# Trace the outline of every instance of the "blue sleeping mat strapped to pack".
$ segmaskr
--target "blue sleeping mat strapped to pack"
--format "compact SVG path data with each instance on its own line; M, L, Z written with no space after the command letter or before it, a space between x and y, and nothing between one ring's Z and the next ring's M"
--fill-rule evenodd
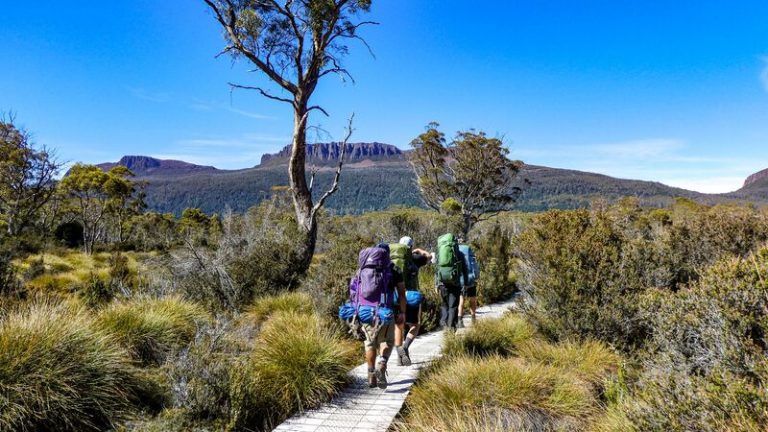
M421 292L413 290L407 290L406 293L406 302L408 306L417 306L421 304L424 300L424 296ZM395 291L394 298L394 303L398 305L398 295Z
M358 317L361 323L372 324L374 321L374 317L377 308L370 306L363 306L365 305L359 307ZM350 303L346 303L339 308L339 317L343 320L348 321L352 319L356 312L356 308ZM385 324L391 323L394 319L394 313L392 309L387 307L378 307L378 315L380 323Z

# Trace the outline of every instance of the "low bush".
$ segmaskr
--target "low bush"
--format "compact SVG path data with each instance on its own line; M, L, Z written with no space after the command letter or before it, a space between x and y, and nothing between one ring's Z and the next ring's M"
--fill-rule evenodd
M208 315L200 306L176 297L169 297L159 299L147 298L111 304L99 313L96 322L99 327L113 334L118 341L130 352L135 359L146 365L163 363L171 352L190 342L194 337L199 325L208 320Z
M498 355L505 356L516 354L518 350L535 336L535 330L520 314L508 314L499 319L480 320L461 336L452 335L447 337L444 352L449 355L457 355L466 354L480 356Z
M643 368L625 406L626 415L639 430L682 430L719 431L744 430L768 423L768 359L768 343L768 299L765 295L768 277L768 247L744 259L728 259L708 268L697 282L676 292L650 292L646 304L648 319L653 323L654 335L644 356Z
M264 322L271 316L278 313L291 312L305 314L310 314L314 312L314 307L313 300L308 294L300 292L289 292L257 299L241 316L239 320L255 324L260 324Z
M256 342L256 349L233 370L231 389L231 404L230 429L238 430L245 429L270 430L295 411L314 407L327 400L339 391L348 381L348 371L359 361L357 345L342 340L329 327L325 319L311 314L277 313L264 324Z
M70 431L98 431L108 429L129 415L133 409L137 391L143 384L132 365L127 354L111 336L97 328L83 311L64 306L40 303L10 314L0 323L0 431L26 431L47 430Z

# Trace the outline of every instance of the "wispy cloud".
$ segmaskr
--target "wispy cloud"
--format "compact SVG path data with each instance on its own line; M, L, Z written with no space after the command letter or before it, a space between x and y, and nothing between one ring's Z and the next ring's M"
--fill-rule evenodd
M629 159L642 159L664 157L683 148L686 145L681 140L666 138L654 138L619 142L615 143L586 146L585 150L595 153L614 158Z
M768 56L763 56L765 57L762 57L763 64L763 68L761 72L760 77L762 84L765 90L768 91Z
M231 112L250 118L262 120L274 120L275 118L271 116L264 115L243 110L229 106L226 109Z
M153 154L154 157L180 160L203 165L212 165L219 168L236 169L254 166L260 162L260 158L264 153L271 152L290 143L291 138L287 136L268 135L256 133L247 133L235 136L209 136L188 138L176 141L170 149L162 154Z
M729 156L725 157L697 152L695 147L678 138L647 138L610 143L564 146L552 146L541 149L535 148L522 148L515 151L515 157L522 157L527 163L599 173L619 178L657 181L668 185L706 193L723 193L739 189L747 176L768 166L767 160L757 157Z
M145 100L158 103L164 103L168 102L172 99L169 94L165 92L157 92L149 91L143 88L132 87L128 89L131 94L135 97L139 99Z
M272 145L276 143L286 145L291 142L291 137L285 136L273 136L258 134L244 134L236 137L224 137L183 139L178 141L177 145L184 147L192 147L194 148L205 147L229 148L233 149L252 148L255 146L262 146L266 144Z

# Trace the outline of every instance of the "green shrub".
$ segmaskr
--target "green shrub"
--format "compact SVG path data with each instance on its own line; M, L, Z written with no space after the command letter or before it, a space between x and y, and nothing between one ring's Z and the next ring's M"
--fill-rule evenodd
M184 351L175 359L171 369L171 376L175 390L175 406L181 408L184 417L192 421L219 421L226 424L230 411L230 396L231 376L245 352L239 343L232 341L228 336L232 329L220 322L204 332L191 343L188 350ZM250 344L251 350L254 344Z
M97 318L97 325L115 335L116 339L139 361L146 365L163 363L171 352L189 343L194 337L199 325L207 320L208 316L200 306L176 297L157 299L147 298L112 304L100 312Z
M765 295L768 277L768 249L763 249L746 259L727 259L707 269L699 281L674 293L650 292L647 313L654 327L654 334L644 359L644 367L626 406L627 415L640 431L649 429L718 431L749 430L751 425L768 423L768 397L765 390L768 385L768 347L765 342L768 331L768 299Z
M503 231L501 225L496 223L487 234L473 242L481 268L480 280L478 282L478 294L482 302L487 304L510 298L516 290L515 282L511 274L511 268L510 261L512 256L510 248L511 244L509 233Z
M290 292L272 296L268 296L257 299L242 315L240 320L256 324L260 324L264 322L272 315L283 312L290 312L306 314L310 314L314 312L314 307L312 299L308 294L299 292Z
M95 274L91 273L89 278L79 289L81 296L88 306L94 308L111 302L115 298L115 293L112 286L106 282L100 277Z
M356 345L342 340L331 330L325 320L315 315L288 313L278 313L265 323L257 340L256 349L240 364L233 371L231 397L232 410L229 428L238 430L246 428L250 429L269 430L296 411L317 406L337 393L348 381L348 372L357 362L359 354Z
M517 353L519 347L535 337L535 329L520 314L508 314L499 319L480 320L461 336L449 336L446 340L444 353L451 355L467 354L481 356L497 355L508 356Z
M107 334L96 328L84 312L60 305L37 304L10 314L0 324L0 431L23 430L97 431L108 429L129 415L134 406L135 392L142 384L131 364L126 352Z

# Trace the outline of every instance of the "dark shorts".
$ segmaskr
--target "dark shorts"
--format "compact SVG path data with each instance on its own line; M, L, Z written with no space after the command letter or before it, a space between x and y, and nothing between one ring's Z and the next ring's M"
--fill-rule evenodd
M477 297L477 287L475 286L471 286L469 287L464 287L462 291L462 295L469 298L473 297Z
M407 324L415 325L419 323L419 315L420 305L414 306L408 305L406 309L405 322Z

